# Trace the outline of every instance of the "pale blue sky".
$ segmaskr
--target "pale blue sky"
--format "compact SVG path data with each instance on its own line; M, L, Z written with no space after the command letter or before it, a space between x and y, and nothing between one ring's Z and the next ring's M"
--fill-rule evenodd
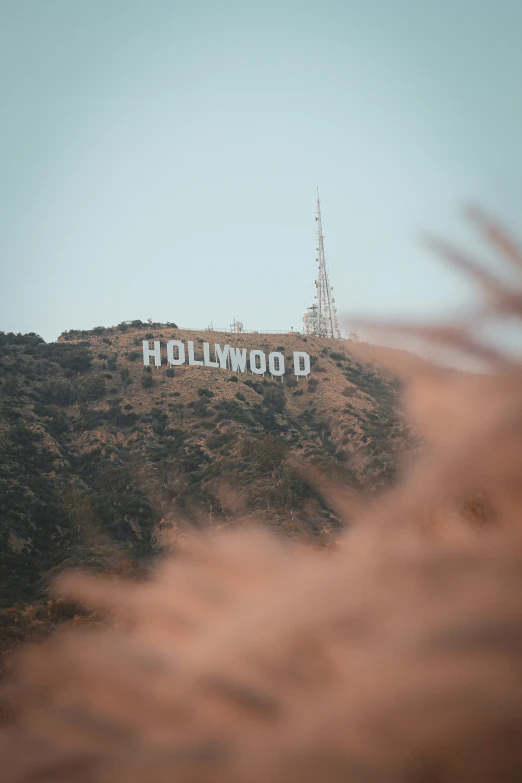
M315 187L321 190L327 256L340 312L388 315L437 312L467 299L467 286L416 245L417 232L427 228L464 242L472 236L458 213L464 201L475 199L519 231L522 202L522 97L522 0L359 0L206 2L198 0L0 0L0 248L1 270L0 330L35 331L50 340L66 329L110 325L132 318L171 320L188 327L227 326L237 315L249 330L300 327L305 305L313 302L315 270Z

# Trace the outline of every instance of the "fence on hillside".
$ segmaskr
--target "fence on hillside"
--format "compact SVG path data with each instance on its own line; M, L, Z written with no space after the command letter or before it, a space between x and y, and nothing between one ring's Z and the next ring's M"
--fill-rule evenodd
M217 332L231 334L261 334L302 335L305 333L295 329L277 330L248 330L234 331L229 328L207 327L206 329L185 327L180 326L179 329L183 331L208 332Z
M295 329L277 330L246 330L236 331L229 329L211 326L204 328L177 327L183 331L206 332L215 332L229 334L261 334L288 335L305 336L307 332ZM357 342L359 341L359 339L356 331L352 331L346 338L342 335L340 339Z

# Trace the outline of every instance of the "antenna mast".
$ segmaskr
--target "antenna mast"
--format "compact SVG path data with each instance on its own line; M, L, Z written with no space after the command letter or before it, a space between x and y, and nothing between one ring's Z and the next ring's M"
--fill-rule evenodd
M316 216L317 226L317 251L318 277L315 282L316 288L316 302L311 309L310 317L305 316L305 326L318 336L322 337L339 339L341 335L338 323L337 314L333 292L333 288L330 284L324 249L324 239L322 227L321 206L318 188L317 191L317 212Z

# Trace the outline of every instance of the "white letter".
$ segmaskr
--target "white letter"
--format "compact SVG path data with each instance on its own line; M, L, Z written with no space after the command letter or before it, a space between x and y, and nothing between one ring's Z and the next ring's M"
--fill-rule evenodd
M284 357L282 353L276 352L271 352L269 355L269 370L272 375L276 376L280 376L284 375L285 371L285 366Z
M296 376L307 376L310 372L310 358L308 354L304 352L293 352L294 371Z
M251 371L256 374L263 375L266 370L266 358L264 352L259 350L252 350L250 353L250 359L249 359ZM256 367L256 358L259 358L260 367Z
M145 366L149 366L150 362L150 357L154 355L155 366L161 366L162 360L161 361L160 341L154 341L154 348L152 351L149 347L149 340L143 340L143 362Z
M203 343L203 348L204 362L205 366L214 367L219 367L219 362L215 361L211 361L210 357L209 346L210 345L206 342Z
M230 347L226 344L222 350L220 344L215 344L215 349L216 355L219 361L220 369L228 369L227 363Z
M198 365L203 366L203 361L197 360L194 357L194 346L193 341L188 341L188 349L189 361L189 365Z
M167 343L167 356L168 362L172 365L180 365L185 363L185 348L183 343L179 340L172 340ZM176 345L178 349L178 357L176 360L174 357L174 350L173 350Z
M231 369L236 372L238 371L245 372L246 362L246 349L237 349L230 347L230 351Z

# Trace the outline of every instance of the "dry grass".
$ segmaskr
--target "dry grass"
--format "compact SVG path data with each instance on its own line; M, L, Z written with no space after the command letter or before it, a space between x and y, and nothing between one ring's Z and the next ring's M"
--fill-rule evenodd
M407 411L427 445L424 455L392 493L361 509L356 524L333 553L291 546L252 529L192 541L176 561L166 561L147 585L72 576L61 581L58 590L114 614L116 628L62 634L36 650L27 649L20 657L10 693L14 708L13 723L0 738L5 783L75 781L82 783L189 781L193 783L306 783L310 781L512 782L522 779L522 459L522 366L476 342L463 330L433 329L422 332L427 339L478 354L491 365L489 374L450 373L398 353L380 355L408 380ZM444 252L483 283L488 310L522 317L522 293L505 287L455 251L444 246ZM483 527L471 525L454 513L455 501L479 492L486 495L496 523ZM473 216L520 275L522 262L512 242L476 211ZM339 509L353 505L340 488L329 489Z

